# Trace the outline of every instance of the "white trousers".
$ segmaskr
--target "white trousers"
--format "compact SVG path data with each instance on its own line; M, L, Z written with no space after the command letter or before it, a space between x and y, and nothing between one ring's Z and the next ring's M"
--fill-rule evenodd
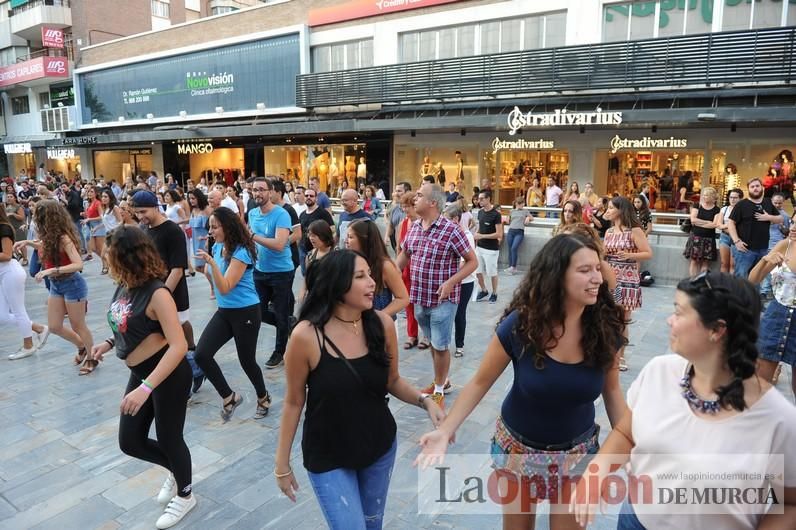
M29 339L33 334L30 320L25 307L25 288L26 274L23 268L15 258L8 262L0 263L0 324L7 323L15 323L21 336Z

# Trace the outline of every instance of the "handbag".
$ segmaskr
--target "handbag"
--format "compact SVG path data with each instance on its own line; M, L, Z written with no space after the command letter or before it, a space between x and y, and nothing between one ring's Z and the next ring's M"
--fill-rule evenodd
M691 232L693 227L690 219L686 218L682 223L680 226L680 230L685 233L689 233Z

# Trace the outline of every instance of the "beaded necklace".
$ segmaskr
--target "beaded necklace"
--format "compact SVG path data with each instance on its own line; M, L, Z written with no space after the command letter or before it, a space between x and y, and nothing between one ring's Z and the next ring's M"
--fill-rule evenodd
M681 380L680 385L683 389L682 395L694 410L710 414L717 414L722 408L718 400L705 400L699 397L693 390L691 386L691 379L694 373L693 365L691 366Z

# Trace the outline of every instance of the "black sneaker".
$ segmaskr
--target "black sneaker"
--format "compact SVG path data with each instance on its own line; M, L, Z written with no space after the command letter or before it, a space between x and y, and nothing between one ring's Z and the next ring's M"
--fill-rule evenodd
M476 298L476 302L478 302L482 301L488 297L489 295L488 291L480 291L477 296Z
M283 354L281 353L273 352L270 358L265 364L265 369L273 369L278 367L283 364L284 360L283 359Z
M495 304L497 300L497 294L493 293L489 298L489 303L491 304Z

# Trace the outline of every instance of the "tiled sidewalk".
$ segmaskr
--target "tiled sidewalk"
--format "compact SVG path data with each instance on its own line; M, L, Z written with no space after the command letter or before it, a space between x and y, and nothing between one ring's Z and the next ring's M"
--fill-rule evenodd
M129 373L121 361L110 355L93 375L80 378L71 363L74 348L53 335L44 349L31 358L14 362L0 359L0 529L151 529L162 508L154 501L165 471L122 455L117 444L118 409ZM283 369L265 371L266 383L275 401L269 416L261 421L252 420L256 396L239 366L232 341L216 357L234 389L241 391L247 400L227 425L219 419L220 400L208 382L191 401L185 435L192 452L197 507L177 528L196 529L315 528L326 527L302 467L299 444L294 445L294 467L301 488L295 505L279 494L272 473L284 389ZM417 508L417 473L410 465L417 453L416 441L431 425L421 409L390 400L398 425L398 454L388 498L385 527L393 529L440 528L499 528L500 516L419 515ZM668 329L664 321L671 309L674 290L668 286L644 290L644 308L635 314L628 357L631 369L620 377L625 390L647 359L667 352ZM499 304L471 303L469 311L466 353L462 359L453 359L451 377L454 387L449 404L476 369L494 326L521 276L501 276ZM512 377L508 369L460 430L453 452L488 453L494 421ZM113 287L109 279L99 275L99 265L93 262L86 265L90 292L89 325L98 341L110 335L103 315ZM190 279L192 321L198 338L216 307L209 299L207 280L198 276ZM401 353L401 373L419 386L431 381L430 354L416 349ZM27 298L30 314L37 322L45 317L45 288L28 279ZM262 366L273 346L274 329L264 325L260 335L259 361ZM9 326L0 329L5 355L18 349L16 330ZM599 404L598 415L605 436L609 430L604 408ZM614 528L612 517L602 517L595 528ZM783 374L779 388L789 396L789 374ZM536 528L547 528L546 518L540 518ZM405 321L398 319L402 334Z

